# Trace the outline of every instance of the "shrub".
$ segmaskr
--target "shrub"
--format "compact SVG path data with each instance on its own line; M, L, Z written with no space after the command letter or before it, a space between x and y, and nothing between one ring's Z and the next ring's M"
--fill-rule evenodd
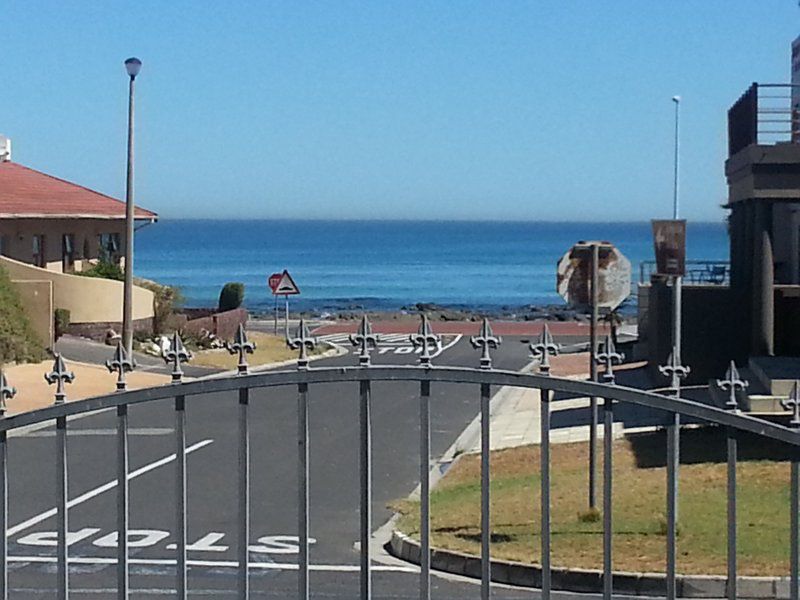
M601 517L601 513L597 508L593 507L578 513L578 521L582 523L594 523L599 521Z
M153 335L160 335L174 331L176 327L171 324L174 314L183 306L184 299L179 287L163 285L149 280L141 279L136 279L135 283L139 286L154 292L154 302Z
M88 269L74 273L82 276L91 277L103 278L121 281L124 280L124 271L118 264L105 260L101 260L94 264Z
M56 308L54 312L54 318L55 340L59 339L67 330L70 324L71 314L68 309L60 308Z
M0 364L8 362L37 362L43 360L46 356L43 346L42 341L38 339L23 308L20 298L5 270L0 266Z
M244 298L244 284L237 282L229 282L224 285L220 294L218 307L220 312L236 309L240 307Z

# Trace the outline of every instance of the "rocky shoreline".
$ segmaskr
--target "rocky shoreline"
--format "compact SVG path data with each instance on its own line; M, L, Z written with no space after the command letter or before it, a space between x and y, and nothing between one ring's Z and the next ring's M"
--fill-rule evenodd
M318 310L290 311L291 318L324 319L343 321L359 319L366 313L371 320L399 320L414 317L424 312L434 321L477 321L485 317L496 320L513 321L533 321L588 322L590 318L590 312L563 305L531 305L511 307L507 306L494 308L457 307L440 305L432 303L419 303L391 311L369 310L363 306L355 304L333 311ZM624 321L635 319L635 310L626 306L616 313ZM270 311L250 311L251 317L262 319L271 319L274 314ZM601 312L601 320L605 316ZM282 311L279 318L283 318Z

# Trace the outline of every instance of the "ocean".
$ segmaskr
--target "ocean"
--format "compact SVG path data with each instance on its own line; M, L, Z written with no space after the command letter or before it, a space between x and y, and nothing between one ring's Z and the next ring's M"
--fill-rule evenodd
M229 280L245 283L245 306L254 311L269 311L275 302L266 283L270 274L287 268L302 292L291 299L291 309L333 312L340 310L396 310L421 302L480 310L499 310L508 307L562 303L555 290L557 260L579 240L606 240L616 245L633 264L632 282L638 282L640 261L654 260L651 223L449 222L414 221L164 220L137 231L135 275L182 288L188 307L216 306L221 287ZM689 259L727 260L728 240L724 223L688 223L687 254Z

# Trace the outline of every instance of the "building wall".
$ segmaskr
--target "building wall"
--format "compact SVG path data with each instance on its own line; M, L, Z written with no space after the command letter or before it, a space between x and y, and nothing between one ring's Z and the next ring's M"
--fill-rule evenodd
M34 235L44 235L44 252L47 270L62 273L63 243L63 236L71 233L74 237L74 255L75 261L74 270L78 271L88 268L90 261L97 261L101 256L100 239L101 234L115 234L119 236L119 255L123 254L125 239L125 221L121 219L99 219L77 218L73 219L0 219L0 254L27 264L34 264Z
M70 310L71 323L122 323L122 313L123 282L113 280L66 274L38 268L0 255L0 266L6 269L12 280L40 281L45 280L52 282L53 290L53 307ZM149 290L134 285L133 290L133 320L150 319L154 316L154 294Z
M12 279L12 283L18 292L28 318L43 346L49 349L54 346L54 323L53 286L50 280L16 280Z

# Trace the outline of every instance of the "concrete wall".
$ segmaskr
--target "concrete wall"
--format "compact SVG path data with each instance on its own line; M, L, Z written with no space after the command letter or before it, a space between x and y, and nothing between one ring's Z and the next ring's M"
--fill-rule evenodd
M29 319L34 330L44 347L52 349L54 342L54 323L53 286L51 281L45 280L16 280L12 279L12 283L20 296L25 312Z
M38 281L45 280L52 282L53 292L53 307L70 310L71 323L122 323L122 307L123 285L120 281L59 273L35 267L4 257L0 257L0 266L6 269L12 280ZM154 294L150 291L134 285L133 292L133 320L152 319L153 313Z
M73 219L0 219L0 244L4 256L28 264L33 264L33 239L35 235L43 235L47 269L56 272L62 272L63 244L63 235L71 233L74 237L74 251L75 265L74 270L79 271L90 266L90 261L96 261L100 256L99 235L114 233L119 234L119 253L123 254L125 241L125 223L123 219L100 219L77 218Z
M723 376L727 366L732 359L742 362L746 357L740 324L736 322L736 313L731 309L732 295L729 286L697 285L684 285L682 293L682 363L691 368L691 373L686 383L706 383L709 378ZM652 283L649 292L648 330L647 337L649 367L655 380L668 384L668 379L658 374L657 366L666 364L672 345L671 333L672 313L672 288L662 283Z

